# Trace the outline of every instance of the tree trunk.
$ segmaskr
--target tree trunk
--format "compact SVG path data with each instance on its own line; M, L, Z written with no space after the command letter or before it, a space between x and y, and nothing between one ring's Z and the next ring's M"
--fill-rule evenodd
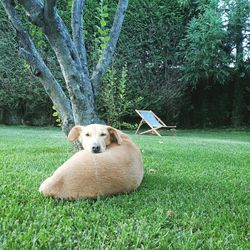
M237 74L234 84L233 108L232 113L232 117L231 119L233 128L234 127L240 127L242 124L242 120L243 114L242 116L243 110L243 91L242 80L241 80L239 75Z
M236 38L235 36L236 51L235 76L233 102L232 116L231 118L232 124L234 127L238 127L242 125L243 115L243 94L242 77L244 74L244 70L245 70L244 66L243 41L244 41L243 32L244 26L242 22L242 17L241 8L238 2L236 13L236 23L235 28Z

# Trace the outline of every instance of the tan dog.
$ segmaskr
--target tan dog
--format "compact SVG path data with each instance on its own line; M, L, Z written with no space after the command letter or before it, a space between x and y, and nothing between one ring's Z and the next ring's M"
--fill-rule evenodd
M104 196L132 191L140 185L143 177L143 166L140 151L127 135L118 130L108 126L95 124L84 127L78 126L73 127L68 136L69 141L74 141L78 138L85 150L79 151L74 155L55 171L53 175L45 180L40 186L39 191L45 196L50 196L58 198L94 198L100 196Z

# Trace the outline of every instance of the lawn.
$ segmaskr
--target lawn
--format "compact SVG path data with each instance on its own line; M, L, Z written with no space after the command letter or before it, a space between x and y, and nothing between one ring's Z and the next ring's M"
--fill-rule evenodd
M131 135L136 144L141 148L144 160L145 174L141 187L133 193L94 200L65 201L43 198L38 191L39 184L73 153L71 145L59 129L45 128L10 127L0 126L0 245L0 249L181 249L250 249L250 132L218 131L178 131L176 136L172 136L166 133L162 138L151 135L139 136Z

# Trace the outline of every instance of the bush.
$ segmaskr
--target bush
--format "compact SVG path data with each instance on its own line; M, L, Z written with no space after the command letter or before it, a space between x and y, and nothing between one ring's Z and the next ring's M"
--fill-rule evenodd
M125 122L125 118L133 113L135 107L139 107L143 101L143 97L139 96L133 100L129 99L132 89L129 88L127 82L128 71L127 70L127 64L122 69L119 78L119 73L115 69L113 65L106 75L104 79L103 86L103 90L101 94L98 99L98 109L102 119L104 119L108 124L118 128L124 127L127 128L133 128L133 125L127 122Z

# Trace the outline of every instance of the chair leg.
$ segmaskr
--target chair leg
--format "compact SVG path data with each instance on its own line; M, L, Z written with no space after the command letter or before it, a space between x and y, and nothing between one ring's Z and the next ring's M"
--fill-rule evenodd
M161 136L156 129L153 128L151 129L140 133L141 135L147 133L153 132L159 136L161 137Z
M176 129L174 128L169 130L172 136L176 136Z
M136 134L137 134L143 122L143 118L140 122L140 123L135 133Z
M140 133L140 135L147 133L149 133L153 131L153 129L149 129L151 130L147 130Z
M161 136L157 130L156 129L152 130L159 136L161 137Z

